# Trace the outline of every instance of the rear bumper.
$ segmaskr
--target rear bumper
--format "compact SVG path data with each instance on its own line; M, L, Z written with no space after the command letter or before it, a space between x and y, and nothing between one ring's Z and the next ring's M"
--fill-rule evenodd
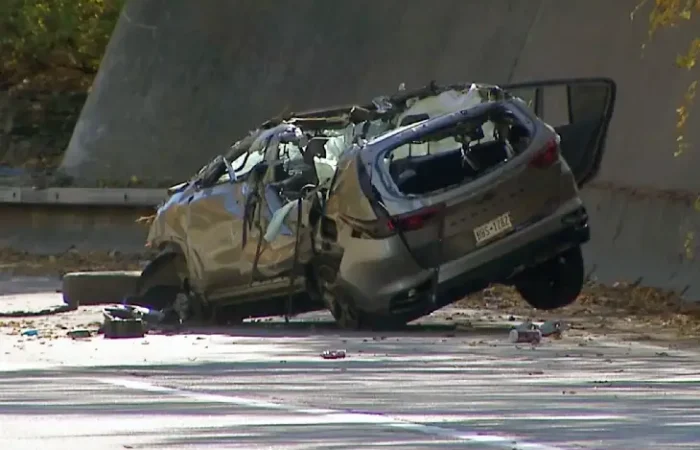
M556 233L550 234L528 243L496 259L447 280L441 281L438 287L438 308L459 300L465 296L477 290L483 289L493 282L506 282L512 277L526 268L535 266L546 261L568 249L582 244L590 240L590 229L587 222L587 216L584 208L580 209L579 215L586 219L581 222L567 225Z
M405 271L400 279L386 278L381 285L375 282L371 286L359 280L339 280L341 285L354 299L358 309L374 314L393 315L416 318L456 301L495 282L505 282L511 277L524 269L545 261L567 249L587 242L590 238L587 214L580 200L576 198L562 207L554 214L528 227L461 258L442 265L439 270L435 301L433 301L433 287L434 271L419 268L416 264L413 273L406 277ZM377 279L376 266L371 273L366 273L365 279ZM397 262L387 261L387 268Z

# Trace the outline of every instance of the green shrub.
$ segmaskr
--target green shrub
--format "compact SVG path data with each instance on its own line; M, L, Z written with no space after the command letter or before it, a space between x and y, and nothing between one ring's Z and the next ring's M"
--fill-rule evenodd
M0 0L0 81L0 87L9 87L25 81L33 82L38 78L45 77L78 79L77 83L84 87L88 86L97 70L105 48L125 0Z

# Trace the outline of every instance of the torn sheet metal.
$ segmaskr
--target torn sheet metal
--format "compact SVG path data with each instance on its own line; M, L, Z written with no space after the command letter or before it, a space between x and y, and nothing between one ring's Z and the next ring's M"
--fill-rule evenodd
M430 118L449 113L467 109L489 100L483 97L480 89L474 84L466 91L448 90L435 96L427 97L423 99L412 99L407 101L408 109L398 116L397 123L400 124L405 117L420 114L427 114Z
M490 99L484 97L483 92L476 84L472 84L470 88L465 91L451 90L445 91L437 95L419 99L415 98L407 101L408 108L396 118L396 123L401 124L407 117L416 116L427 116L426 119L471 108ZM394 151L393 155L396 160L412 155L419 155L434 154L454 150L462 145L452 138L436 142L406 145ZM493 135L493 124L487 123L483 125L483 130L486 135Z

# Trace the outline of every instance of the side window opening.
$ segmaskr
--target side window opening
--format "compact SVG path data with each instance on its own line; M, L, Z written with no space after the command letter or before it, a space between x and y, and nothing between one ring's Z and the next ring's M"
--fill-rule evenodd
M505 87L510 93L534 105L533 112L559 134L561 152L574 174L580 187L598 173L605 146L605 140L613 113L617 91L615 82L608 78L573 78L571 79L545 80L512 85Z
M608 90L602 89L597 85L593 84L577 84L569 87L569 91L571 122L576 122L593 118L600 118L601 112L606 111L609 94Z
M545 86L542 90L542 109L541 116L547 123L556 128L562 126L569 125L571 121L569 106L568 86L564 85Z

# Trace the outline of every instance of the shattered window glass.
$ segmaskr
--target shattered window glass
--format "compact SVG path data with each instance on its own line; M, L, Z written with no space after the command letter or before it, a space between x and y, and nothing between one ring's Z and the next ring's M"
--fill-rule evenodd
M257 164L263 160L264 156L264 148L257 151L249 151L242 154L231 163L232 167L234 168L237 179L243 177L250 172L251 169ZM217 182L221 183L230 181L229 173L225 173Z
M294 161L303 159L303 155L300 148L296 144L292 143L286 143L284 144L280 144L279 149L279 159L283 161Z
M536 107L537 88L517 88L509 91L512 95L525 103L530 110L534 112Z

